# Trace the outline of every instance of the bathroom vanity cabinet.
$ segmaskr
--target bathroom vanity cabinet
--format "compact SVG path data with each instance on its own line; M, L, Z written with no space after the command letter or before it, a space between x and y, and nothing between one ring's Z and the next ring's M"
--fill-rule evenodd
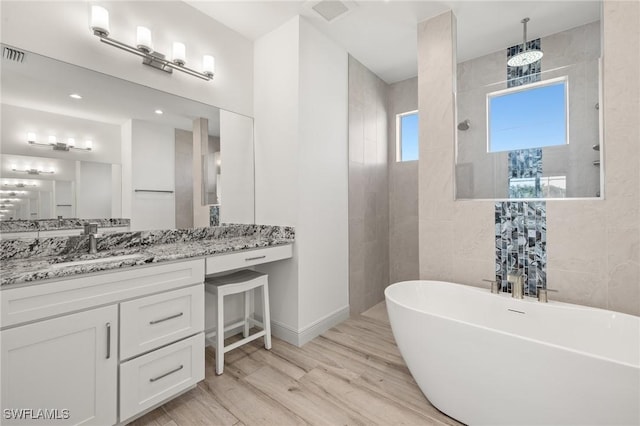
M4 409L50 409L60 420L60 424L90 424L111 425L124 421L190 388L204 378L204 258L138 268L87 277L81 277L2 291L2 324L5 329L0 332L1 350L3 424L32 424L34 419L15 421L8 419Z
M2 369L3 424L32 424L38 421L25 417L24 421L13 421L7 417L6 409L48 409L58 410L54 418L66 418L61 424L77 424L81 423L111 425L116 423L117 414L116 405L118 360L117 353L118 309L116 304L104 307L41 321L0 332Z
M0 290L0 344L2 424L33 424L39 408L49 410L45 415L54 416L56 424L81 424L112 425L126 422L188 390L204 379L205 315L204 275L218 273L293 257L292 244L250 250L239 250L213 256L206 256L67 277L55 281L49 280ZM24 420L11 419L20 415Z

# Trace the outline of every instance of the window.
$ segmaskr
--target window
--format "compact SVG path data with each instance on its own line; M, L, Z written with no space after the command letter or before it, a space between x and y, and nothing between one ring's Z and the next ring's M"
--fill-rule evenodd
M396 115L396 127L397 131L396 142L396 161L411 161L418 160L418 111L412 111Z
M488 152L496 152L535 148L550 146L564 145L568 143L568 122L567 101L568 83L565 76L557 79L549 80L487 94L487 110Z

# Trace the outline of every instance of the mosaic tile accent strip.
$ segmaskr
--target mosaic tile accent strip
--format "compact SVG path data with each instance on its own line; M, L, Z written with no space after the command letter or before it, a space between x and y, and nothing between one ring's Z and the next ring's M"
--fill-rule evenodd
M495 202L495 240L496 280L500 284L502 292L511 292L511 286L507 281L507 275L510 271L523 270L526 277L524 294L533 297L537 296L537 287L546 288L546 201L518 201Z
M509 198L538 198L542 197L540 179L542 176L542 150L538 148L526 150L518 150L509 152L508 161L508 171L509 175L508 188ZM520 67L511 67L507 65L507 87L514 87L536 82L541 80L541 59L529 65ZM522 51L522 45L518 44L507 49L507 60ZM540 49L541 43L539 38L527 42L527 49Z
M208 226L219 226L220 224L220 206L218 205L214 205L210 206L210 225Z
M542 167L542 148L533 148L531 149L510 151L508 154L508 167L509 179L508 188L509 198L540 198L543 196L541 187Z
M520 67L513 67L507 66L507 87L512 87L519 86L533 82L540 81L541 65L541 60L540 60L528 65ZM507 49L507 59L511 58L522 51L522 43L508 48ZM540 49L541 41L540 43L540 38L527 42L527 49Z

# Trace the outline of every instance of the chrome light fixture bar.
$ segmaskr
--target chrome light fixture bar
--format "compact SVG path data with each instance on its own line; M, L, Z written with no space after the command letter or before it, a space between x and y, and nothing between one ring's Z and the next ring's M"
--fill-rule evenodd
M67 152L71 150L71 149L81 151L91 151L93 144L91 140L86 140L83 147L77 147L76 143L74 138L68 138L67 143L57 141L56 136L49 136L48 143L42 143L36 141L36 134L32 132L27 132L27 140L28 144L33 145L48 147L52 147L56 151L63 151Z
M53 171L46 171L33 168L25 169L18 169L14 167L12 167L11 171L21 173L26 173L30 175L52 174L56 173Z
M508 60L507 65L513 67L518 67L528 65L533 63L539 60L543 57L543 52L539 49L533 49L527 50L527 24L531 18L526 17L520 21L523 25L523 43L521 52L513 56Z
M18 183L14 184L9 184L5 183L4 182L3 187L8 188L24 188L37 187L37 185L33 184Z
M137 26L137 44L135 47L109 37L109 15L107 10L100 6L92 6L91 11L91 27L93 34L100 38L100 41L143 58L143 64L148 65L157 69L170 73L177 70L201 79L208 81L213 78L215 69L215 60L213 56L207 55L203 55L203 72L200 72L186 66L185 55L186 49L184 44L177 42L173 43L173 56L172 60L166 59L166 55L153 50L151 38L151 32L147 27Z

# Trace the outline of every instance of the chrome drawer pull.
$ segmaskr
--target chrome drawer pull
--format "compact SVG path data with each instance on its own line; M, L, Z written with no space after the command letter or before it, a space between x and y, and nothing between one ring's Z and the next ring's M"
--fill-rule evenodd
M107 336L106 359L110 359L111 353L111 325L110 323L106 323Z
M266 258L266 255L263 255L261 256L246 258L245 261L249 261L261 259Z
M180 313L164 318L157 320L150 321L149 324L152 325L166 321L177 318L183 316L183 314L181 311Z
M150 378L149 380L150 382L154 382L163 378L179 371L183 369L183 365L181 365L175 369L161 375L154 378Z

